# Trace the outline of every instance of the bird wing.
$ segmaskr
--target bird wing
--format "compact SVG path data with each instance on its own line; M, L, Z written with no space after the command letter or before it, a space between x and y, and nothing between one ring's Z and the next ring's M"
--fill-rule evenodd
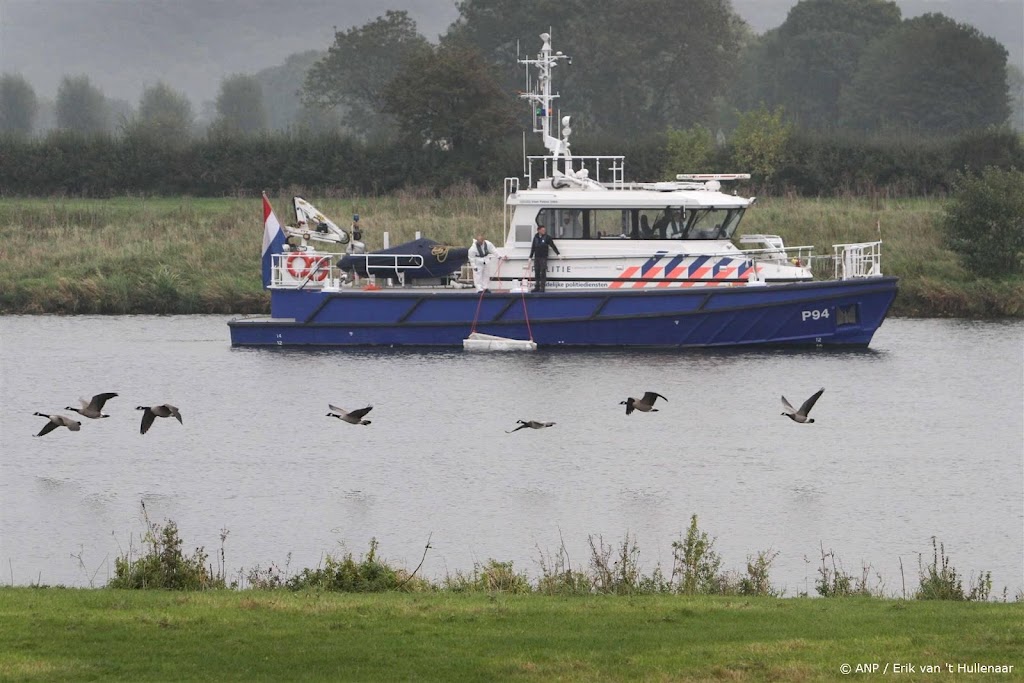
M372 410L373 406L367 406L367 407L359 409L352 411L349 415L355 418L360 418L360 419Z
M44 426L41 430L36 436L42 436L54 430L58 425L55 421L49 420Z
M781 398L784 409L787 413L795 415L796 411L793 407L783 395Z
M626 414L629 415L635 410L634 401L631 397L626 404Z
M821 388L814 394L805 401L802 405L799 412L806 416L812 408L823 392L825 388Z
M651 391L646 391L643 397L643 402L644 402L652 406L657 398L661 398L666 401L668 400L663 396L655 392Z
M156 417L154 413L150 409L146 409L143 413L140 430L140 434L146 434L149 429L153 423Z
M506 433L512 433L516 431L520 430L529 426L529 423L521 421L520 420L521 424L512 430L506 430Z
M88 405L88 407L98 411L102 409L106 401L117 396L119 394L110 392L108 393L103 393L94 395Z
M329 408L332 412L341 414L342 415L347 414L347 411L344 410L334 405L330 404L329 403Z
M60 422L61 426L67 427L70 431L79 431L80 429L81 423L77 421L62 415L57 416Z
M183 424L182 418L178 408L169 404L164 404L170 411L172 416L178 420L180 424Z

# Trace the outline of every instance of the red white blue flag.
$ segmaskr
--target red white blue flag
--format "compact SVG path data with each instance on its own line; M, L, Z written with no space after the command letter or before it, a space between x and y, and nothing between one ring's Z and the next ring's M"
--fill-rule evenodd
M264 288L268 288L272 281L272 256L283 252L285 241L285 235L265 193L263 193L263 203L264 229L262 252L262 275Z

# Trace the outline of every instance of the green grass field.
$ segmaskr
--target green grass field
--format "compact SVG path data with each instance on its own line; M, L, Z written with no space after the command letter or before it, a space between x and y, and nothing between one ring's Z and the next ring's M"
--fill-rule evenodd
M0 199L0 313L253 313L268 310L268 298L261 288L260 269L262 219L260 198L232 199L161 198L119 198L110 200L45 199ZM747 214L740 232L781 234L789 246L814 245L816 254L831 254L834 243L883 240L882 271L902 278L893 314L907 316L1024 317L1024 279L996 281L973 278L944 245L937 223L943 211L939 200L777 199L760 200ZM416 231L447 245L467 246L478 229L498 244L503 243L501 197L462 191L434 199L407 192L385 197L310 200L340 225L347 226L352 213L359 213L369 249L381 248L385 229L393 245L413 238ZM281 223L292 222L290 196L271 199Z
M858 599L795 599L664 596L598 596L568 597L492 594L338 594L237 591L189 592L0 588L0 679L27 681L354 680L523 681L798 681L842 679L841 666L879 667L875 674L853 673L848 678L878 680L886 664L913 665L918 671L894 676L903 681L1019 680L1024 666L1024 606L1019 603L978 603ZM957 664L1013 666L1012 673L956 674ZM938 665L943 673L925 673L922 665Z

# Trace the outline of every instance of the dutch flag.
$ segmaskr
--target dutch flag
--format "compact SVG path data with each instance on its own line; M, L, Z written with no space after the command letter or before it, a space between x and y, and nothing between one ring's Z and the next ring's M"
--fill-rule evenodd
M285 236L278 220L270 204L265 192L263 198L264 232L262 250L262 275L264 288L268 288L272 281L272 254L282 253L285 243Z

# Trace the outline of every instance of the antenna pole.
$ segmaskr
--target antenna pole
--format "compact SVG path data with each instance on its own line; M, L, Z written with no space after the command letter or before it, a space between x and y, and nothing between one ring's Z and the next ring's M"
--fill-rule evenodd
M552 135L553 103L560 95L552 93L551 84L552 69L561 60L567 60L569 57L558 52L552 54L549 32L540 35L543 42L541 50L536 59L516 59L527 67L527 92L521 93L521 97L528 100L533 106L534 132L540 133L546 149L556 158L560 156L569 157L568 142ZM529 66L536 67L538 71L536 84L531 87Z

